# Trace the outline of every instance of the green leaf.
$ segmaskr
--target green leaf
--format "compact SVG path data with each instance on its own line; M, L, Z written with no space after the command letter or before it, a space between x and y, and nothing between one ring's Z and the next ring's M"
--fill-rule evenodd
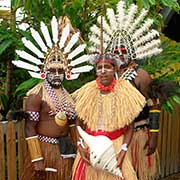
M7 95L3 94L0 94L0 103L2 106L2 107L4 110L7 109L8 104L8 100L9 100Z
M0 44L0 56L13 42L13 40L12 39L8 39L4 41Z
M32 78L30 79L26 81L25 81L19 85L15 91L15 95L18 96L19 96L19 94L23 92L24 93L25 93L30 89L37 84L42 81L42 80L34 78Z
M180 97L176 95L171 98L176 102L176 103L180 105Z

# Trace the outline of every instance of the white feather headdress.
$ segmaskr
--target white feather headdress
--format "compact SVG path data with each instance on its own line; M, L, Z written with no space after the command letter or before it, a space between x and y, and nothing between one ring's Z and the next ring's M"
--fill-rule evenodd
M20 68L27 69L31 76L37 78L45 78L46 71L52 64L65 70L66 79L70 80L78 78L79 74L82 72L88 72L94 67L89 65L80 66L80 64L88 61L90 55L84 55L84 51L86 47L86 44L81 43L80 38L80 33L75 31L72 27L68 18L67 17L59 18L59 22L55 16L52 17L51 24L51 31L48 30L48 26L46 26L44 22L40 22L40 32L39 32L32 28L30 29L32 38L33 37L34 41L28 40L23 36L22 41L26 49L25 51L16 50L17 55L23 60L15 60L11 62Z
M146 17L148 12L147 10L143 9L138 13L138 5L132 4L127 9L125 6L125 1L121 0L117 3L116 12L112 9L107 9L106 14L103 18L98 17L97 21L97 25L92 26L90 36L90 41L92 45L90 46L89 51L92 53L96 52L103 53L100 50L103 44L104 53L109 53L124 56L125 61L135 60L139 60L148 57L159 54L162 50L159 46L160 45L159 34L156 30L152 29L153 20ZM101 38L101 30L103 33L103 41Z

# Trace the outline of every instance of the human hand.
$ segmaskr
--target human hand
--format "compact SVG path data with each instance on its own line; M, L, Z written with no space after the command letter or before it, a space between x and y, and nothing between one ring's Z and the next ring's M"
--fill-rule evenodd
M120 169L121 171L123 161L126 153L127 152L122 150L118 153L117 158L117 167L121 168Z
M90 165L90 157L89 148L88 147L84 148L80 145L78 145L78 150L82 158L85 162L86 163L89 165Z
M33 162L34 172L35 170L35 180L45 180L46 176L45 167L42 159L41 161L39 161Z
M145 145L144 148L145 150L147 147L147 154L146 155L148 156L154 153L157 147L158 133L150 133L150 136Z
M45 171L45 166L43 160L39 160L41 161L37 161L33 162L33 166L35 171Z

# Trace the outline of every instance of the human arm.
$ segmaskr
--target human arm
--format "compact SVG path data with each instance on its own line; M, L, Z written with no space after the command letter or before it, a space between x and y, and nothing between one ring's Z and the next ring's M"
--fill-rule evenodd
M149 137L146 143L145 144L144 149L147 149L147 155L150 155L154 153L157 147L158 135L159 124L160 114L160 107L159 103L158 96L156 96L156 91L155 93L151 91L151 86L152 80L150 76L147 72L142 69L138 69L137 72L138 76L135 79L135 83L142 94L146 97L147 101L147 104L149 108Z
M149 108L150 108L149 113L149 139L146 144L145 147L145 149L148 145L147 155L150 155L154 153L157 147L158 138L159 126L160 114L161 110L159 102L157 98L152 98L148 100Z
M131 141L133 134L134 127L134 123L131 123L127 128L126 133L125 131L123 142L121 147L120 148L120 152L118 153L117 160L117 167L119 167L121 169L123 161L127 151L127 149Z
M40 118L40 114L41 100L39 96L37 95L31 95L27 97L25 103L25 110L29 115L25 122L25 131L26 139L28 147L29 153L30 153L31 161L33 165L35 171L44 171L45 169L44 165L43 158L39 141L36 130L36 127L39 122Z

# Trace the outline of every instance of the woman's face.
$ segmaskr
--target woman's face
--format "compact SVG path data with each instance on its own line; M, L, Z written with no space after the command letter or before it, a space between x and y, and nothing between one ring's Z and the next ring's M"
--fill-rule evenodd
M110 85L114 78L115 70L115 66L108 62L104 62L103 61L99 62L96 66L96 74L98 77L102 85L106 86Z

